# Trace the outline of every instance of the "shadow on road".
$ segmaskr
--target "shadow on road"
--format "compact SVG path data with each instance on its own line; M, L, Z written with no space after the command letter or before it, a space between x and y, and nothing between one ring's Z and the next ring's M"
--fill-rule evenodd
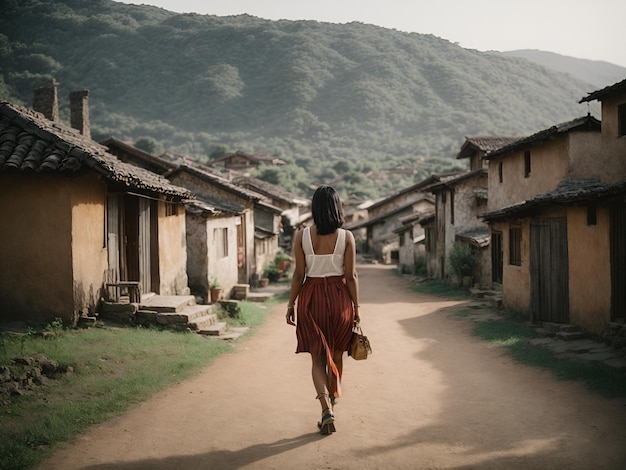
M162 459L146 459L133 462L115 462L84 467L85 470L118 470L195 469L212 468L219 469L234 469L243 467L250 464L312 443L327 437L316 432L304 434L293 438L284 439L271 443L256 444L239 450L217 450L203 454L191 455L170 456Z

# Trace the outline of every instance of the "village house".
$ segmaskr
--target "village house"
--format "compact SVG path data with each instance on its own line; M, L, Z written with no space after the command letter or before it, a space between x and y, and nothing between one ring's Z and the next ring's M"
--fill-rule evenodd
M171 182L186 188L194 193L201 204L191 208L187 215L187 239L189 263L188 272L192 294L205 298L213 282L218 281L226 297L230 297L237 285L249 286L252 275L258 272L255 255L255 206L262 200L259 195L242 187L237 186L217 172L203 165L186 162L165 175Z
M368 219L346 225L347 229L354 231L364 228L366 229L366 238L362 254L371 256L385 264L398 263L399 259L399 237L395 230L402 227L401 218L417 213L424 214L434 210L434 202L432 197L424 191L432 182L431 178L417 184L404 189L373 204L368 207ZM413 233L415 238L423 233ZM416 232L423 232L420 227Z
M96 312L100 299L119 294L119 288L126 288L135 300L149 293L168 295L188 294L186 259L184 201L193 197L192 193L151 172L122 162L90 138L87 91L70 93L72 129L59 123L57 84L35 90L34 108L42 113L5 102L0 104L0 206L3 216L0 232L0 321L49 322L58 317L67 323L75 323L82 314Z
M280 209L278 216L278 229L271 229L272 235L279 234L278 243L275 249L269 246L264 252L269 253L273 251L275 256L279 247L286 252L291 252L292 246L292 236L301 216L310 206L310 201L306 199L293 194L285 190L279 186L254 177L238 175L232 178L232 182L237 185L243 187L260 195L267 206L272 211L271 207ZM262 230L266 230L270 227L268 223L264 228L257 224L258 228ZM262 266L264 265L259 259L257 264Z
M598 203L616 189L604 187L615 179L621 163L612 164L602 152L602 139L617 139L617 131L611 137L600 131L606 125L588 114L587 116L554 126L519 140L485 156L489 163L489 203L484 219L490 224L492 265L492 281L502 286L504 306L528 314L532 320L575 324L595 333L600 332L608 319L610 308L610 270L609 209L600 209Z
M399 219L401 226L394 230L398 237L398 271L401 273L416 274L416 267L420 265L420 260L425 265L425 254L424 241L425 237L423 228L419 224L419 220L425 215L419 212L402 217ZM416 236L415 233L421 233Z
M210 166L221 167L227 170L233 170L239 172L246 172L257 168L262 165L284 165L285 161L270 155L257 153L251 154L240 151L236 152L214 160L209 163Z
M133 145L115 138L111 137L99 142L106 147L108 152L116 156L119 160L148 170L157 174L162 175L169 171L173 170L180 162L170 158L164 158L166 154L161 157L157 157L136 147Z
M438 182L431 185L428 190L435 195L435 219L433 229L427 232L436 238L428 241L427 262L434 277L442 279L450 278L453 274L449 262L449 255L455 243L467 244L478 260L478 264L473 274L473 282L485 286L491 285L491 258L489 248L489 226L478 216L487 209L488 191L488 181L486 163L483 158L486 154L515 141L516 137L492 136L474 136L466 138L456 158L469 160L469 171L440 177Z

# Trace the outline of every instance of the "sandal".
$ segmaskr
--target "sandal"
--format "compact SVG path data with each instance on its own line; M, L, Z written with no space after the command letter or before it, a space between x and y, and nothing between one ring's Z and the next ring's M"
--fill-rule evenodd
M317 423L318 429L320 430L320 434L327 435L331 434L336 431L334 423L334 415L331 409L328 409L323 412L321 421Z
M317 395L316 399L323 400L325 401L325 407L322 412L322 417L321 421L317 423L318 428L323 435L328 435L336 431L334 425L333 400L330 398L328 393L321 393Z

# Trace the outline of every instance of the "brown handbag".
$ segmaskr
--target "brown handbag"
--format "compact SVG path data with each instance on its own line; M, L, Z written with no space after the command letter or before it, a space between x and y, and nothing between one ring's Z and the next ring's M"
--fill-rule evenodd
M349 354L353 359L358 360L364 360L368 358L368 354L372 354L371 346L367 336L363 335L362 329L358 323L353 327L352 337L350 347Z

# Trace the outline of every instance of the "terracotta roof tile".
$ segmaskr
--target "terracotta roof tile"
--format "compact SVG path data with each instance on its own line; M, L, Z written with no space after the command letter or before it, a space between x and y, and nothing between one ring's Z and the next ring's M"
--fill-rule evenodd
M626 78L625 80L599 90L589 93L587 97L582 98L579 102L580 103L596 100L602 101L604 98L612 96L618 94L626 93Z
M518 140L521 137L505 136L468 136L462 146L456 158L459 159L468 158L478 150L487 153L497 150Z
M114 156L106 152L105 148L96 142L81 135L75 130L48 120L39 113L7 102L0 102L0 171L5 172L12 171L46 173L74 173L82 171L95 171L111 182L117 183L127 187L159 194L163 194L181 199L194 197L187 189L173 185L166 179L152 172L121 162Z
M529 199L500 209L483 215L486 220L495 220L513 216L520 216L540 206L555 205L567 205L582 204L609 199L616 197L622 197L626 192L626 179L612 184L603 183L597 179L585 179L583 180L566 180L559 183L556 189L547 193L541 194Z

